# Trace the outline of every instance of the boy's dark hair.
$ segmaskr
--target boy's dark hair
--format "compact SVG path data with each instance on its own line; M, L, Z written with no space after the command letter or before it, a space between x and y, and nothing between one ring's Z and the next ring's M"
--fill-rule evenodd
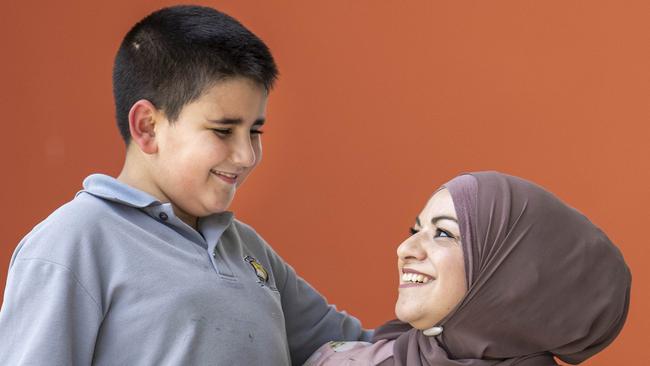
M164 112L169 121L175 121L185 105L199 98L205 90L214 83L227 77L240 76L246 77L264 86L267 91L271 89L278 73L274 60L267 46L256 36L235 19L212 8L186 5L164 8L149 15L136 24L125 36L116 55L113 71L113 89L118 127L124 140L128 145L130 138L128 115L133 104L140 99L146 99Z

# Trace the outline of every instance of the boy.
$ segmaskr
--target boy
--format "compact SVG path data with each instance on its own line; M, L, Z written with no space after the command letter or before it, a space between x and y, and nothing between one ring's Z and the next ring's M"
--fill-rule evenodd
M177 6L156 11L134 26L125 37L116 56L113 77L118 126L127 146L125 164L117 179L97 174L89 176L74 199L54 212L23 239L12 257L0 320L0 365L274 365L301 364L316 348L328 341L368 339L357 320L335 310L266 244L250 227L236 220L227 210L237 188L261 159L261 128L264 123L267 95L278 73L274 61L263 42L232 18L213 9L194 6Z

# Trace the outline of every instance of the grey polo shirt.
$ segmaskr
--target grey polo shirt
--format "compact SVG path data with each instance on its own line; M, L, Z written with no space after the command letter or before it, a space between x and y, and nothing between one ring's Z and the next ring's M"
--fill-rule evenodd
M153 197L105 175L90 175L84 182L84 190L38 225L21 241L11 260L0 318L0 365L277 365L300 364L321 345L330 340L348 340L367 339L370 334L362 330L358 320L338 311L294 272L252 228L234 219L231 212L217 214L200 219L197 232L175 216L169 203L162 204Z

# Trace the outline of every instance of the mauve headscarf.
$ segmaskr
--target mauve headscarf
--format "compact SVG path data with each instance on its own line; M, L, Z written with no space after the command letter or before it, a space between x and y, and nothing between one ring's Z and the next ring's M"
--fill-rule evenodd
M539 186L519 178L495 172L480 172L458 176L443 186L449 190L457 212L465 261L468 291L461 304L438 324L445 329L441 335L430 337L402 322L392 321L377 329L375 339L396 339L393 359L384 364L416 366L465 366L510 365L541 366L556 365L553 355L568 363L577 364L603 349L617 336L623 326L628 311L631 275L620 252L601 231L584 216Z

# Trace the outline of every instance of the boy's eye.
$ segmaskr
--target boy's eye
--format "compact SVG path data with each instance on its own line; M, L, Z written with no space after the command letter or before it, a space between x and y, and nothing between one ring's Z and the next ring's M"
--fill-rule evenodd
M411 236L417 234L419 231L414 228L409 228L409 232Z
M232 130L230 129L212 129L212 131L216 134L225 136L228 135L232 134Z
M449 233L448 231L438 228L435 233L434 237L439 238L439 237L446 238L444 237L454 239L454 236Z

